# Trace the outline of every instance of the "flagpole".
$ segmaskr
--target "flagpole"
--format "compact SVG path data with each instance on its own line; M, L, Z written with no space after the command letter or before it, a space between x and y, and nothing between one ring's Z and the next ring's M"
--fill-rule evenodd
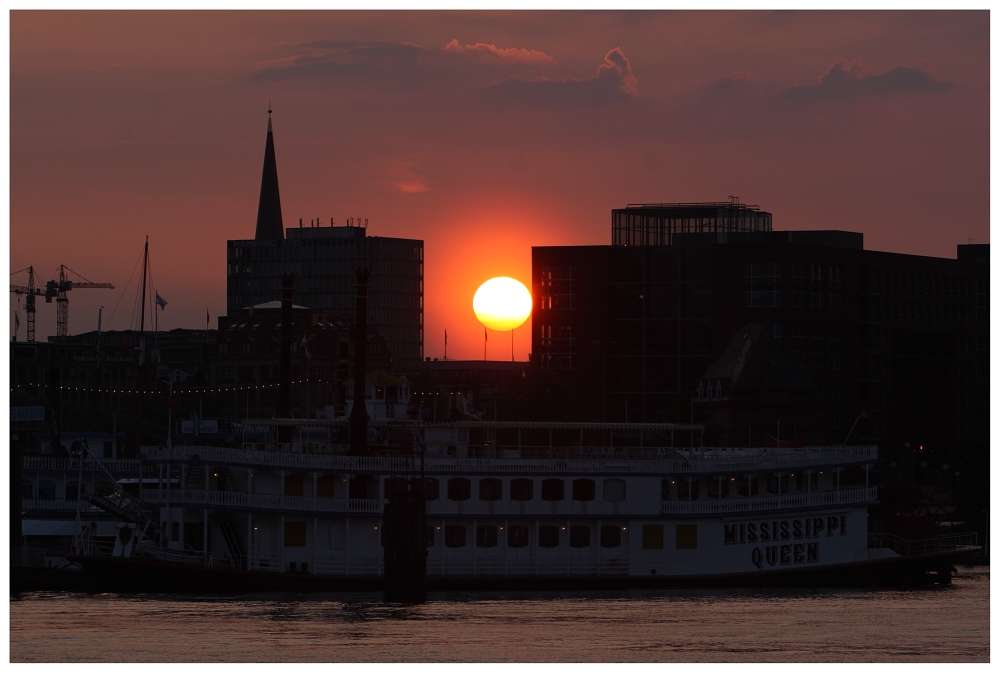
M488 340L487 329L484 325L484 361L488 360L487 359L487 342Z

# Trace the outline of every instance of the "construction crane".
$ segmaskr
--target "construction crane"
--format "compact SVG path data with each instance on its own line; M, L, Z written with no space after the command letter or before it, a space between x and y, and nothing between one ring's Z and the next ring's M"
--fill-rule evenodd
M35 288L34 281L33 266L27 267L28 275L28 286L14 285L10 285L10 292L20 295L25 295L25 309L27 321L27 342L35 342L35 296L39 296L43 295L41 288Z
M59 281L52 280L47 281L44 295L46 303L51 303L53 297L56 297L57 311L57 322L56 337L64 337L68 335L68 298L65 292L78 288L99 288L114 289L114 285L107 283L79 282L65 279L65 265L59 265Z

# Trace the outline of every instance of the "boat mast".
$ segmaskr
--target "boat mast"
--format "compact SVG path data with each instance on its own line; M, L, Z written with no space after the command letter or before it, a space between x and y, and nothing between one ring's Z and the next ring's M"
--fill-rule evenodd
M145 390L146 366L146 354L144 332L144 323L146 292L146 282L148 259L148 236L147 234L144 249L142 280L142 293L140 317L139 351L138 404L136 446L135 456L138 457L142 441L143 399Z

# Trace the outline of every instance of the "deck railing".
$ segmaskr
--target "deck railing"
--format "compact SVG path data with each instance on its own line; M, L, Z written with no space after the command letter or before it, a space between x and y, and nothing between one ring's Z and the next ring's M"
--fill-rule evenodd
M756 497L709 499L689 501L679 500L661 501L660 514L667 515L716 514L720 515L749 513L765 511L839 505L853 505L874 502L877 498L877 487L872 487L845 490Z
M224 491L187 490L183 491L175 490L142 489L139 497L146 503L162 506L168 504L179 506L232 508L258 510L280 511L284 510L297 511L339 513L366 513L381 514L381 502L377 499L350 499L295 496Z
M23 470L28 471L51 471L55 472L64 471L77 471L81 468L79 458L47 456L23 456ZM139 471L141 464L139 459L108 459L100 459L100 463L92 459L85 459L83 463L83 473L104 473L105 469L113 473L135 473Z
M594 474L753 474L764 472L873 462L877 456L877 446L826 446L800 450L752 449L668 449L670 457L630 458L619 457L597 458L458 458L427 456L422 469L428 474L529 474L533 473ZM206 463L241 465L256 468L347 473L384 473L407 474L419 472L421 467L418 457L366 457L249 450L218 447L146 447L141 450L148 461L159 462L199 460Z

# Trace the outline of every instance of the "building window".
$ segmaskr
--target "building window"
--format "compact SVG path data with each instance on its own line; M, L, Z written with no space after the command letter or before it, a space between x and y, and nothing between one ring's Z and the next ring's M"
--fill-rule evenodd
M476 546L482 548L489 548L497 546L498 530L496 526L490 525L478 525L476 531Z
M513 479L510 485L510 498L514 501L523 502L532 500L533 496L533 480L525 478Z
M593 501L595 498L595 493L596 489L594 480L588 479L577 479L573 481L572 493L573 491L573 500L585 502Z
M643 524L642 549L662 549L664 538L664 528L662 524Z
M792 347L793 355L802 366L806 366L807 340L807 324L803 323L793 323Z
M676 549L697 549L697 525L690 525L678 524L676 527Z
M603 500L607 502L620 502L625 500L626 496L626 482L621 479L605 479L603 487Z
M620 527L616 525L605 525L601 527L600 546L603 548L616 548L621 546L621 535L622 531Z
M452 548L460 548L466 546L466 530L464 526L460 525L447 525L445 528L445 546Z
M539 279L540 301L540 307L546 309L573 309L575 297L574 268L570 266L564 267L554 267L542 266Z
M425 495L425 499L429 501L438 500L440 489L439 480L435 478L424 478Z
M541 494L542 500L549 501L562 501L564 498L564 482L560 479L546 479L542 481Z
M508 546L514 548L522 548L528 546L529 538L529 531L526 526L518 525L513 525L508 527Z
M839 370L843 368L843 355L844 325L829 325L829 360L828 364L830 370Z
M549 525L541 525L538 530L539 539L538 543L539 547L546 548L551 548L559 546L559 529L557 526Z
M781 263L746 263L745 268L745 307L781 307L781 293L779 288L781 279Z
M471 483L469 479L463 478L451 478L448 482L448 499L458 501L462 501L470 499L471 495Z
M284 527L284 547L306 547L306 522L302 521L286 521Z
M814 290L814 291L810 293L810 308L816 310L825 310L825 296L823 292Z
M823 369L826 365L826 325L817 323L811 326L811 353L812 359L811 366L815 369Z
M540 326L541 334L541 353L542 365L547 368L569 369L574 367L575 349L575 341L573 334L572 326L566 325L544 325Z
M591 529L589 526L581 525L575 525L570 527L569 543L572 548L585 548L590 546L591 534Z
M489 501L496 501L501 499L502 495L502 480L495 478L486 478L479 481L479 496L480 500Z

